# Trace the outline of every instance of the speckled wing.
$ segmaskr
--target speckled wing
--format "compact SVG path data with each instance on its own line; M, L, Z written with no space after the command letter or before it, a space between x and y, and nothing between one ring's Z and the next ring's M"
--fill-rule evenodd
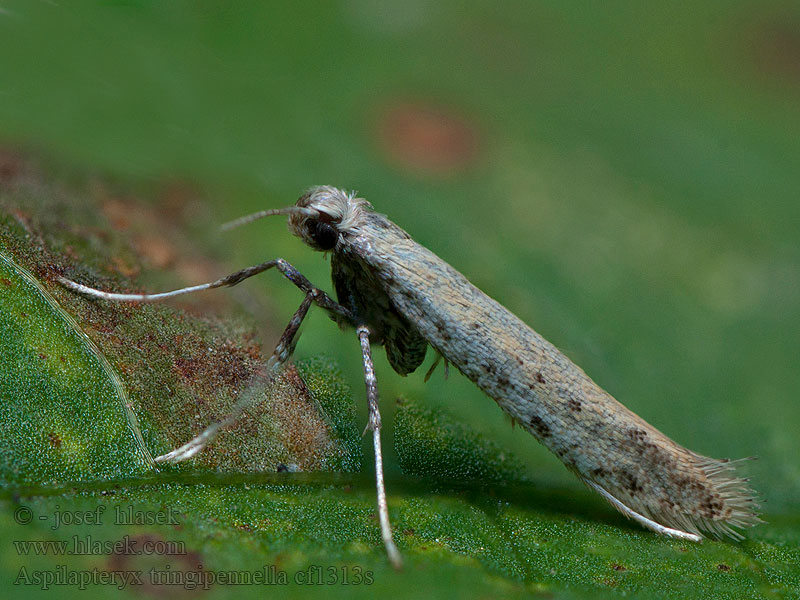
M462 275L382 215L369 212L358 233L349 239L346 261L362 267L370 284L360 294L374 293L423 338L536 437L581 478L596 483L633 510L661 524L696 533L702 530L718 535L741 536L730 527L745 527L759 522L753 510L753 497L744 480L727 476L733 464L701 456L683 448L611 397L561 352L497 302L475 287ZM371 313L370 323L381 318Z
M416 370L425 358L428 343L415 327L404 317L398 311L386 293L380 280L372 269L357 256L346 253L337 253L332 256L332 278L338 301L360 320L369 325L374 341L384 345L389 363L396 372L404 376Z

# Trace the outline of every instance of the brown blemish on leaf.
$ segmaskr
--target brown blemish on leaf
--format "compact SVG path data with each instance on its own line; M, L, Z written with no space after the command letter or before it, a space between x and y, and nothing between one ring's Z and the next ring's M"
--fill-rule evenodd
M754 32L753 49L758 74L766 74L772 76L774 81L783 85L787 83L800 84L800 18L788 16L784 18L775 17L769 22L758 27Z
M106 564L106 571L133 571L142 573L142 585L130 585L127 589L135 595L151 598L187 598L205 595L202 580L198 580L196 588L192 589L178 585L159 584L158 580L151 580L150 575L151 568L163 574L167 582L171 580L189 580L189 575L182 576L180 572L191 573L195 580L205 567L202 556L198 551L189 549L182 541L167 540L158 534L148 532L119 539L119 552L113 552L109 557ZM157 554L148 554L145 549L157 548L165 552Z
M229 342L223 342L217 347L208 347L204 341L195 335L186 334L175 337L172 347L167 346L160 349L175 355L173 366L174 370L189 383L208 382L212 387L222 385L236 390L253 376L253 366L246 365L252 355L249 351Z
M473 162L477 153L478 142L476 132L464 118L457 116L454 112L443 107L436 107L420 102L409 102L392 105L385 109L378 118L377 135L380 146L394 164L408 170L425 172L436 175L448 174L463 168Z
M114 197L110 197L104 187L96 181L94 188L94 193L104 198L101 204L101 210L113 228L119 231L123 231L129 228L131 223L132 211L134 210L133 203Z
M261 348L251 339L250 339L244 349L248 357L253 360L261 360Z
M131 277L136 275L140 272L140 268L138 266L132 265L122 258L117 256L116 256L111 259L112 265L111 269L127 277Z
M203 361L195 357L190 358L178 357L174 361L174 368L183 378L190 382L197 379L196 375L199 369L203 368Z
M158 204L148 204L138 198L121 194L97 179L92 183L92 195L100 205L103 216L117 231L126 233L137 260L144 264L134 267L139 270L143 266L151 270L174 273L175 287L212 281L233 270L210 259L206 251L198 252L196 246L187 238L186 221L191 218L193 226L207 212L199 194L192 186L182 183L167 183L160 192ZM221 293L182 296L170 302L171 306L178 306L196 312L201 307L203 314L220 313L232 309L228 295ZM135 277L139 271L127 272L126 265L115 262L116 271L128 277Z
M21 157L17 154L8 150L0 149L0 184L8 184L20 177L24 171L24 163Z
M48 432L48 438L49 442L53 448L60 448L62 444L62 439L57 433L53 432Z
M135 245L140 255L146 259L155 269L166 269L172 266L176 260L176 250L170 241L162 235L154 233L143 233L136 236L134 240Z
M160 191L158 205L165 218L174 222L179 222L183 221L187 212L194 213L194 210L197 198L202 195L198 189L190 182L182 181L172 181L166 183Z
M616 571L623 572L627 570L624 566L618 563L611 563L611 568Z
M717 569L720 571L730 571L731 569L732 568L728 565L723 563L721 563L717 565Z

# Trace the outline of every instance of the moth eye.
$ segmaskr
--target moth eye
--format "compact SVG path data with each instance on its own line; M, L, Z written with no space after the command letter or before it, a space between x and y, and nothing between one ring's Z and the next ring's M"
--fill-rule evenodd
M328 223L320 221L315 221L309 220L307 223L307 230L309 235L320 249L325 250L329 250L335 247L338 241L339 234L335 227Z

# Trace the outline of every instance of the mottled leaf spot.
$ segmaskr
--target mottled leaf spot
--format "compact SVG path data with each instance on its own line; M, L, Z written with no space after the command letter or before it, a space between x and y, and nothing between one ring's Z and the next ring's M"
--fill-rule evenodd
M421 103L409 102L392 106L383 111L378 120L377 129L378 140L383 150L394 164L408 170L424 172L435 175L447 174L463 168L473 161L477 152L477 137L475 132L464 119L441 107L435 107Z
M13 152L5 149L0 149L0 182L8 183L19 177L22 173L24 164L20 156Z
M800 84L800 22L795 18L775 18L770 22L759 27L754 33L753 49L755 64L758 74L770 76L774 82L784 85L787 83Z

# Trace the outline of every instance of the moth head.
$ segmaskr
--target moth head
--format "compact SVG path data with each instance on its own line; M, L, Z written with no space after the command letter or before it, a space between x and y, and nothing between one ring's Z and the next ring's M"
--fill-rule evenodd
M334 249L357 231L364 218L364 208L369 206L365 200L356 197L354 193L347 193L340 189L329 186L319 186L307 190L298 200L295 206L306 211L290 214L288 226L291 232L298 236L307 244L317 250L326 251Z
M300 197L295 205L285 208L264 210L241 218L223 225L223 229L228 230L267 216L278 215L289 215L288 226L291 232L300 237L307 244L316 250L325 251L333 250L350 236L357 233L365 218L370 206L365 200L356 197L354 192L349 194L339 189L329 186L320 186L309 189Z

